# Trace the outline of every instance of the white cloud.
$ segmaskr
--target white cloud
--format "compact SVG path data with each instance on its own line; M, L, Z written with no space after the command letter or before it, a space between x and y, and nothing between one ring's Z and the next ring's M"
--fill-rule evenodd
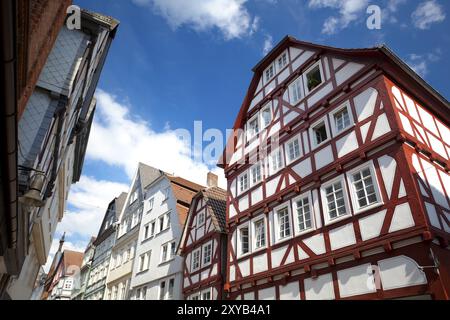
M313 9L317 9L324 8L334 9L339 11L339 16L331 16L325 21L322 29L322 33L327 34L334 34L343 29L347 28L349 24L358 19L358 18L365 10L369 4L369 0L309 0L308 6Z
M266 35L263 46L263 55L265 56L273 47L273 37L270 35Z
M174 29L184 25L192 27L195 31L204 31L217 28L221 31L227 40L235 38L239 38L254 33L258 25L258 17L252 17L244 5L248 0L188 0L132 0L136 5L151 7L155 13L160 15L165 18L169 25Z
M92 177L82 176L79 182L72 186L69 194L68 203L73 209L66 211L62 220L58 227L59 233L66 232L68 237L75 236L89 239L88 238L92 236L96 236L108 205L115 197L119 196L121 192L128 192L129 185L110 181L98 180Z
M396 14L397 13L400 6L406 3L407 0L388 0L386 7L382 10L382 16L383 22L397 23L398 21Z
M416 9L412 14L412 20L415 27L422 30L429 29L432 24L441 22L445 20L446 15L442 6L434 0L431 0L420 3Z
M206 175L209 170L207 165L200 160L192 157L191 146L180 138L177 131L171 129L166 126L166 130L162 132L155 132L148 123L141 119L132 119L129 106L118 101L116 97L99 89L96 94L97 100L97 107L86 156L90 159L99 160L108 165L119 167L124 170L131 179L137 167L138 162L142 162L166 172L180 176L203 185L206 183ZM226 186L225 178L222 169L215 167L211 170L219 176L219 183L222 187Z
M428 74L429 70L429 65L430 63L434 63L440 60L442 51L438 48L431 52L430 52L426 54L418 54L414 53L409 55L408 58L407 62L410 67L419 75L423 78Z

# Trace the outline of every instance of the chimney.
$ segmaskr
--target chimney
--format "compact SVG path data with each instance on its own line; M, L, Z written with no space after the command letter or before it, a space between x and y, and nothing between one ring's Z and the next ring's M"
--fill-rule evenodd
M218 185L218 176L212 173L213 172L208 172L207 175L207 187L217 187Z

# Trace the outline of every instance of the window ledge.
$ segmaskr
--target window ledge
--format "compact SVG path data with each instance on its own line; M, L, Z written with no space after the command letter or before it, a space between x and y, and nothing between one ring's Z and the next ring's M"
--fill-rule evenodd
M380 207L384 205L384 202L378 202L376 203L371 205L358 210L355 210L354 213L355 215L360 214L373 209Z
M344 220L349 219L354 216L350 213L348 213L344 215L334 219L325 221L325 226L328 226Z

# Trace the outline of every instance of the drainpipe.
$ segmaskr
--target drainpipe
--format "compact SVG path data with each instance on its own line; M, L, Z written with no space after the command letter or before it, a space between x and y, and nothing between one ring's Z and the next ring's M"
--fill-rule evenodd
M17 231L17 224L12 222L17 220L17 128L17 105L15 68L16 62L16 50L15 46L16 30L15 26L16 8L16 1L12 0L1 0L0 5L0 54L2 59L0 67L0 83L4 83L0 88L0 103L1 107L0 120L0 129L1 171L0 175L1 179L0 212L0 253L5 259L8 274L14 273L17 267L15 261L10 261L9 248L14 248L17 237L13 236ZM0 285L0 298L2 297L5 288Z

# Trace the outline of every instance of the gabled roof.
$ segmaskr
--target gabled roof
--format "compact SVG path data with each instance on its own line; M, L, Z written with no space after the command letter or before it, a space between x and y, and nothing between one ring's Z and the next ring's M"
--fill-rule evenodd
M140 180L142 188L143 189L149 185L164 173L163 171L145 164L140 162L138 165L138 173L140 176Z
M252 68L254 74L235 121L233 129L241 128L260 78L263 72L269 65L273 61L287 48L291 47L299 47L308 48L315 51L319 54L327 53L350 58L363 58L370 59L392 67L391 76L395 78L402 75L412 81L416 82L419 88L425 92L435 103L430 102L430 107L433 107L436 112L442 116L444 116L450 112L450 102L432 87L385 45L382 45L370 48L361 48L357 49L349 48L339 48L311 43L298 40L292 36L287 35L261 60ZM225 158L227 149L232 147L233 135L231 135L221 156L218 162L219 167L225 168L228 166L222 162Z
M194 214L194 210L197 205L199 200L203 198L206 204L207 212L211 216L212 222L216 231L222 233L226 233L226 191L218 187L209 187L201 190L193 197L189 210L185 225L184 226L180 242L177 251L180 254L184 247L187 239L188 234L190 230L189 226L192 224L192 219Z
M64 273L65 275L69 275L74 274L77 270L78 269L74 267L81 267L84 254L85 253L69 250L64 250L62 260L63 258L64 266Z

